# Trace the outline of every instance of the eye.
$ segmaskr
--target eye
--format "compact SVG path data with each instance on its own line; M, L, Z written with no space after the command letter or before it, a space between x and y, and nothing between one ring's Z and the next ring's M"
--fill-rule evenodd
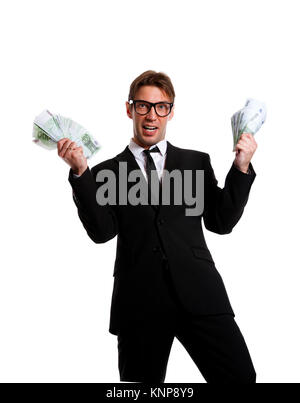
M146 104L144 103L137 103L137 107L140 108L145 108L146 106Z
M160 104L158 105L160 110L166 110L168 107L168 105L166 104Z

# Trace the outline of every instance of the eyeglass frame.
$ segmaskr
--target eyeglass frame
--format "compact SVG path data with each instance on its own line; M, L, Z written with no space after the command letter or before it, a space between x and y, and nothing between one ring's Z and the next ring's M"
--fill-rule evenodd
M170 102L162 101L154 103L148 102L150 101L140 100L134 100L130 99L129 102L130 105L134 105L135 112L141 116L145 116L146 115L151 111L152 107L154 107L155 113L160 117L164 117L168 116L171 112L174 105L174 103ZM169 104L170 106L170 110L168 114L163 116L162 116L157 113L156 106L156 105L164 103L165 104ZM150 108L146 113L142 114L136 111L136 102L143 102L150 105Z

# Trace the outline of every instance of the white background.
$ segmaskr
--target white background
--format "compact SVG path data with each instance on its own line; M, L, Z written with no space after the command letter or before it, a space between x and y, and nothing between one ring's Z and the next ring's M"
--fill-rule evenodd
M103 245L96 245L88 237L78 217L67 178L69 168L55 153L39 148L31 142L33 118L45 109L70 117L85 126L101 144L101 150L89 163L91 167L121 152L132 137L132 122L125 113L125 104L131 82L144 71L150 69L167 73L172 79L176 94L174 119L168 123L166 139L176 146L208 152L221 188L234 158L230 120L231 115L243 106L247 96L266 102L268 113L266 123L256 135L258 147L252 161L257 174L243 216L231 234L222 236L205 231L207 243L225 283L239 325L249 348L257 373L257 382L300 382L300 346L298 235L299 221L298 163L299 147L299 24L298 1L231 1L156 1L70 1L11 0L0 3L1 70L1 200L0 345L0 378L2 382L119 382L117 363L117 338L108 332L116 238ZM204 382L197 368L180 343L174 339L165 382Z

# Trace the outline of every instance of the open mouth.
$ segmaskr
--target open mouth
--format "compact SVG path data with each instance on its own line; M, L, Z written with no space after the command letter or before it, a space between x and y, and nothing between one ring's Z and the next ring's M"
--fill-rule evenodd
M157 132L158 128L159 127L153 126L144 125L143 128L143 130L144 134L149 135L153 135Z

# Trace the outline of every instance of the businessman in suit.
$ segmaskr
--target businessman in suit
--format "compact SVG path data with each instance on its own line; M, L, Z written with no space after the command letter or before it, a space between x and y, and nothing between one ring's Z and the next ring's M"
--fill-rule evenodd
M169 354L175 336L181 342L208 383L256 383L256 374L246 343L238 326L224 284L205 241L202 228L202 220L207 229L218 234L228 234L238 222L244 210L256 174L250 161L257 147L252 134L244 133L236 146L236 155L225 181L224 189L218 187L208 153L176 147L165 139L167 124L173 117L175 93L171 80L165 73L148 70L132 81L125 112L133 122L133 137L122 152L90 169L84 156L82 148L67 138L58 141L58 154L70 167L68 178L73 190L73 199L77 207L79 217L89 237L96 243L104 243L117 236L117 248L113 274L114 280L111 304L109 332L118 336L118 364L121 381L136 382L164 382ZM113 173L116 179L117 197L121 177L119 169L121 163L126 163L128 177L135 169L142 173L143 181L149 185L154 177L150 175L156 172L159 182L159 203L139 204L135 205L118 203L98 204L97 189L106 183L101 174L108 171ZM162 203L161 195L165 185L165 172L178 172L182 174L185 170L204 171L204 208L200 215L186 215L186 203L176 204L171 190L170 203L166 205ZM128 192L135 183L127 182ZM195 191L196 179L193 175L192 186Z

